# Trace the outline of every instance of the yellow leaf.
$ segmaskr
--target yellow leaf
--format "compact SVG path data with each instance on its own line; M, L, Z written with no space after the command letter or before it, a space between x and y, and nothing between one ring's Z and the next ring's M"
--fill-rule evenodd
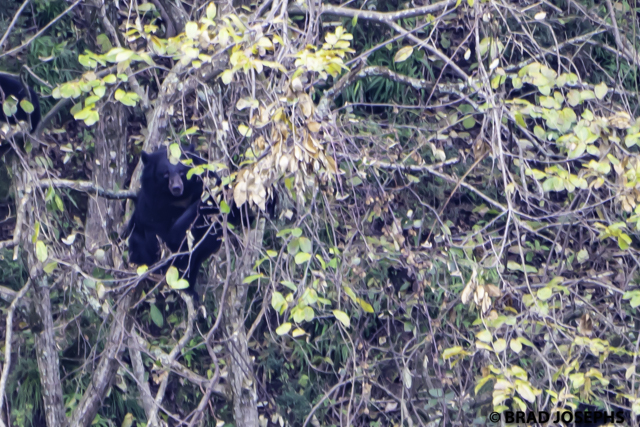
M544 20L546 16L546 12L542 11L534 15L534 19L537 20Z
M303 329L299 328L297 328L292 332L292 336L295 338L306 334L306 333Z
M358 299L358 301L363 310L368 313L374 313L374 310L372 306L367 302L362 299Z
M280 336L288 334L292 327L292 324L289 322L287 322L281 325L276 329L276 333Z
M523 398L527 401L531 403L535 401L535 395L533 390L529 384L525 382L520 380L516 380L516 389L518 393Z
M223 71L220 77L225 85L227 85L231 83L233 79L233 72L230 70L226 70L224 71Z
M406 46L402 48L395 54L394 61L396 63L402 62L406 60L412 55L413 51L413 47L411 46Z
M346 327L350 327L350 318L345 312L338 310L333 310L333 313L336 318Z
M443 360L446 360L456 355L464 353L464 351L461 346L456 346L449 348L445 349L442 353Z

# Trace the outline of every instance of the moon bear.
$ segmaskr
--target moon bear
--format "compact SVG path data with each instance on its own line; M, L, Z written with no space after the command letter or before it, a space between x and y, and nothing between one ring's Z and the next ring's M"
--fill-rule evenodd
M196 296L195 289L196 280L202 262L219 250L223 233L219 207L212 200L211 204L204 204L201 199L204 188L203 180L195 174L186 179L190 167L180 162L172 164L168 157L166 146L152 153L142 152L141 158L143 165L140 190L137 196L134 212L128 226L129 236L129 260L135 264L151 266L161 260L161 253L159 239L163 241L173 254L184 253L168 259L162 267L163 272L171 265L176 267L188 281L190 286L187 290L191 295ZM242 225L242 217L240 209L232 203L230 211L227 215L227 222L236 227ZM186 150L186 157L192 160L195 166L207 163L195 154L193 145ZM193 250L189 252L187 234L189 230L193 237ZM218 185L221 179L214 173L208 172ZM272 211L275 197L268 202L267 210Z

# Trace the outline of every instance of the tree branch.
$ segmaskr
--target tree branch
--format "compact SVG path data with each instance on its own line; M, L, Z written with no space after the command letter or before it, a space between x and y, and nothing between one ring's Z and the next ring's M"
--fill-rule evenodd
M156 396L155 401L148 419L148 426L156 426L158 422L157 419L157 414L165 394L170 374L170 368L171 366L193 335L194 325L196 318L196 313L191 296L184 293L179 293L187 306L188 313L187 326L185 333L171 351L168 356L167 360L163 361L167 370L162 377L162 381L158 389Z
M0 407L4 399L4 394L9 371L11 367L12 342L13 322L13 317L19 302L29 289L32 281L29 278L26 283L16 295L8 310L7 314L5 332L6 333L5 340L4 359L4 363L1 376L0 377ZM0 427L5 427L3 420L0 417Z
M74 427L89 427L93 421L96 413L103 399L111 384L117 370L118 364L117 356L124 350L123 344L126 340L127 331L130 329L132 321L127 315L133 299L133 292L129 292L120 300L112 322L109 336L105 345L105 349L93 374L91 383L85 392L78 406L73 412L70 425Z

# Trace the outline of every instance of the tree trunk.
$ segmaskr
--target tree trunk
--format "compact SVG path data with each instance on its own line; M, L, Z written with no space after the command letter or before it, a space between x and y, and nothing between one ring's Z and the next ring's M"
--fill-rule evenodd
M19 246L15 250L23 250L26 258L26 264L29 268L29 275L33 283L33 323L31 327L34 333L36 356L42 386L45 417L48 427L66 427L68 423L65 412L60 375L60 367L58 349L56 344L51 305L49 283L43 269L43 264L36 257L36 246L32 240L35 223L39 221L38 201L41 201L39 190L29 186L32 176L26 172L16 174L14 182L16 190L16 200L20 200L26 193L27 197L23 221L21 225ZM13 168L17 171L22 169L15 158Z
M127 169L126 159L127 127L126 109L119 103L106 103L102 109L101 117L96 134L94 161L92 167L92 180L96 185L105 189L121 189L124 185ZM118 301L104 351L97 367L93 373L91 385L85 392L78 406L72 415L71 425L75 427L80 426L89 426L93 421L102 401L112 385L118 366L118 355L122 353L131 322L127 315L133 298L133 292L131 291ZM116 269L121 268L121 258L118 246L111 241L112 236L117 234L117 229L121 222L123 214L122 202L118 200L108 200L96 195L89 200L85 232L85 247L89 253L94 254L97 249L105 249L104 259L94 257L93 261L99 266L111 266ZM88 272L92 269L92 265L87 265Z
M258 426L257 396L253 362L249 354L245 323L245 311L247 295L247 285L242 283L244 277L249 275L259 253L259 246L262 242L265 224L264 220L259 220L256 229L251 231L249 238L249 243L229 289L229 307L225 314L225 326L226 334L229 338L227 342L228 358L227 362L230 369L229 379L233 398L235 425L251 427Z
M127 125L126 111L121 103L107 103L103 108L95 142L95 156L92 168L92 179L95 184L104 189L122 189L125 183L127 170L126 155L127 137L126 133ZM99 265L110 265L117 269L121 266L121 257L116 245L112 244L111 239L122 219L123 211L123 203L118 200L110 200L96 195L91 197L89 201L85 231L85 246L88 252L92 254L99 248L105 249L106 254L104 261L96 260Z

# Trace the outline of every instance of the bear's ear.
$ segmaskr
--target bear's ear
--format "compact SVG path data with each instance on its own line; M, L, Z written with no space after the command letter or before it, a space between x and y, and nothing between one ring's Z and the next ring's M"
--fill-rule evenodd
M191 143L187 148L185 151L187 153L196 154L195 148L195 144L193 143Z
M142 151L141 156L141 158L143 165L146 165L148 162L150 158L150 154L144 151Z

